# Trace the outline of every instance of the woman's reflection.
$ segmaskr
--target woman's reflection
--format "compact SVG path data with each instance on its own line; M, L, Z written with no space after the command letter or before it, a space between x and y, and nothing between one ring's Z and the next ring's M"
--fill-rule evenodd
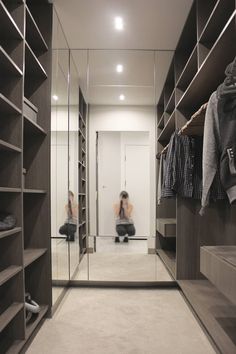
M130 203L128 194L125 190L120 193L120 202L116 204L115 204L114 208L116 219L116 231L118 235L118 236L115 237L115 242L120 242L120 236L125 236L123 242L127 242L129 241L128 236L134 236L135 234L135 230L134 223L131 217L133 209L133 205Z
M74 200L74 194L71 190L68 193L68 203L65 207L67 215L67 218L63 226L60 227L59 232L60 234L65 235L67 236L65 241L74 241L75 239L75 235L77 228L77 223L78 207Z

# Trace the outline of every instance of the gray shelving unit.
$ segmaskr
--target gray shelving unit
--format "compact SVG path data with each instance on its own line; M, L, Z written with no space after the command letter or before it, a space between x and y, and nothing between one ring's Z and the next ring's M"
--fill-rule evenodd
M45 0L38 1L0 0L0 152L0 190L1 210L15 215L17 220L16 228L0 233L0 353L19 353L27 344L33 332L38 326L44 317L50 315L51 303L51 262L50 239L50 128L51 110L50 106L51 86L51 47L52 25L52 6ZM25 292L30 292L31 296L41 305L41 311L37 316L33 316L32 321L26 325L24 304ZM34 117L30 117L30 108L24 115L24 107L25 101L37 110L37 122Z
M157 107L157 124L158 154L168 145L170 137L176 128L182 128L208 99L212 93L225 78L224 72L226 67L236 57L236 0L195 0L193 4L179 40ZM204 217L199 216L200 207L200 201L189 198L182 198L178 196L174 199L163 199L162 204L157 206L157 219L176 219L176 238L167 238L157 230L156 241L157 252L174 278L179 284L189 302L213 339L220 352L224 353L236 353L236 326L234 310L230 315L230 309L233 305L219 290L216 286L203 276L200 269L200 246L230 246L235 245L236 211L235 206L230 206L227 200L212 202ZM203 135L203 127L196 127L192 122L184 134ZM221 305L221 313L216 309Z

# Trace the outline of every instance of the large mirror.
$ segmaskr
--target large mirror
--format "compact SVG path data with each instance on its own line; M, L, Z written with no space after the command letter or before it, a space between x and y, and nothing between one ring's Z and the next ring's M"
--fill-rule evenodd
M108 281L170 281L171 277L156 252L156 153L157 137L156 114L156 103L161 93L159 88L163 85L172 56L172 52L164 52L125 50L88 50L88 75L80 78L86 88L86 99L88 106L87 144L88 170L87 192L89 209L87 210L88 224L88 232L86 244L86 255L81 258L75 280ZM73 50L72 53L78 68L81 55L81 50Z

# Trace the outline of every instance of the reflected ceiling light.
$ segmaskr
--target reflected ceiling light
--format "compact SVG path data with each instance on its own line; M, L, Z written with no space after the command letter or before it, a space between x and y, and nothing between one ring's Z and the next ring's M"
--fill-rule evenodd
M115 17L114 23L115 25L115 29L119 31L122 31L124 27L123 18L121 17Z
M52 96L53 100L58 101L59 97L56 95L54 95Z
M125 100L125 98L124 94L121 94L119 97L120 100L123 101Z
M123 71L123 65L122 64L118 64L116 67L116 71L119 73L122 73Z

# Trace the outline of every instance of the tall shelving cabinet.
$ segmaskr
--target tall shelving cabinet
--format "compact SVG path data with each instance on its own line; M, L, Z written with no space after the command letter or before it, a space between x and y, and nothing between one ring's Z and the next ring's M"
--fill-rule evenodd
M17 220L16 228L0 233L0 352L19 353L30 338L33 332L46 315L50 315L51 303L50 209L50 131L51 61L52 11L52 6L47 1L19 0L0 0L0 7L0 123L0 212L6 212L14 214ZM38 316L34 316L26 326L24 302L26 292L30 293L32 297L42 307Z
M200 201L189 198L182 198L177 195L176 199L165 199L157 208L157 216L158 222L165 220L176 219L176 237L167 237L158 229L156 238L157 252L163 260L173 277L178 283L189 302L213 339L221 353L236 353L236 331L235 322L236 316L235 307L211 281L204 277L200 270L200 250L202 246L228 246L236 244L235 234L236 226L236 211L235 206L230 206L227 200L212 202L204 217L199 216L200 206ZM159 154L166 147L175 128L182 128L199 109L203 105L207 103L211 94L225 78L225 68L236 57L236 0L195 0L188 17L174 55L157 107L158 120L157 124L158 148ZM199 135L200 130L190 126L190 135Z
M87 249L86 240L86 227L87 229L86 220L87 209L86 200L86 133L87 111L87 105L85 100L81 89L79 89L79 155L78 153L79 159L78 165L79 171L78 177L79 179L79 189L78 187L79 193L79 234L80 256L81 260Z

